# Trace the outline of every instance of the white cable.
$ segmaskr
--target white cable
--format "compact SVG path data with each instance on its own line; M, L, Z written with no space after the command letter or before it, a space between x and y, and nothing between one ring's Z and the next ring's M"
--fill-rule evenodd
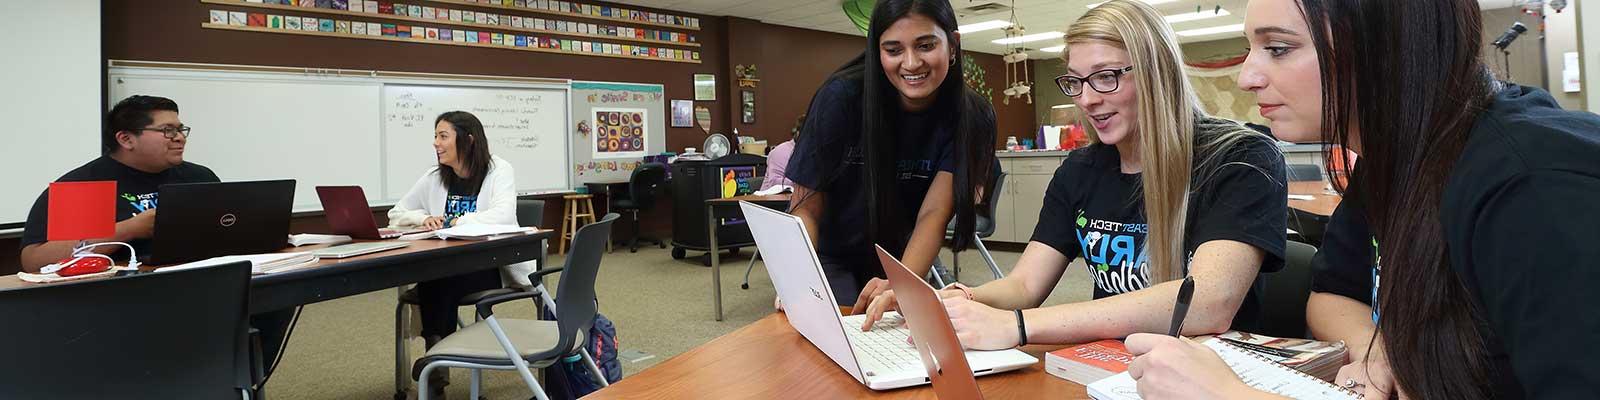
M123 242L103 242L88 244L74 249L72 254L76 257L98 256L106 258L111 262L113 269L127 269L132 270L137 269L140 264L137 260L136 251L133 246ZM130 255L127 267L123 267L119 268L115 266L115 262L106 256L97 254L85 254L86 250L103 245L120 245L129 249Z

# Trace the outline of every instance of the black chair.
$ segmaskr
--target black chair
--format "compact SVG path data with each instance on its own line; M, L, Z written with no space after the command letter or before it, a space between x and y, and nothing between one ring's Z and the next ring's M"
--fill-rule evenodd
M1291 182L1319 181L1323 181L1323 168L1319 166L1311 164L1287 164L1287 177Z
M1009 174L996 168L993 178L993 186L985 192L981 204L986 212L978 213L975 217L974 239L973 243L990 269L995 279L1003 278L1003 273L981 240L995 234L996 224L993 217L997 212L999 197ZM954 280L959 280L960 267L959 256L953 253L952 267ZM951 240L955 233L955 222L953 218L947 227L946 240Z
M649 209L654 205L657 192L660 186L665 183L667 170L665 165L660 163L644 163L632 172L626 193L612 195L610 205L612 210L630 213L630 220L632 227L632 236L629 240L628 247L630 252L637 252L639 241L651 242L662 248L667 247L661 239L641 236L640 231L639 213Z
M1311 263L1317 249L1311 245L1289 240L1286 244L1286 255L1285 264L1279 272L1261 274L1264 284L1261 299L1263 314L1261 333L1266 335L1287 338L1306 338L1308 333L1306 322L1306 304L1310 294L1312 279Z
M207 399L248 397L250 382L247 351L247 298L250 276L250 263L241 262L204 268L20 288L0 292L0 312L7 326L0 330L0 343L5 343L4 362L0 362L0 399Z
M476 305L477 315L481 320L444 338L417 361L413 378L418 379L419 399L425 400L430 395L425 377L434 369L444 367L471 369L475 383L482 369L515 370L538 399L548 399L532 370L552 366L559 360L576 355L580 357L588 371L604 385L609 384L584 346L598 310L595 287L597 275L613 223L620 216L612 212L597 222L582 226L575 235L572 250L562 267L541 269L530 276L530 281L541 282L545 275L561 271L558 295L553 300L543 284L538 284L530 291L505 294L483 299ZM555 311L556 321L497 318L492 307L509 301L536 298L540 305ZM471 398L479 398L478 385L473 385Z
M410 379L407 375L411 361L407 345L406 332L408 328L404 323L404 316L407 306L415 306L421 303L415 288L402 286L395 311L395 333L394 337L395 363L394 376L395 392L394 399L401 400L408 398L407 392L410 385ZM541 227L544 213L544 200L520 199L517 202L517 213L518 225L526 227ZM457 304L461 307L472 306L482 299L497 295L511 293L530 288L506 287L477 292L464 296ZM540 240L540 254L547 255L548 241ZM480 383L474 378L473 387ZM546 260L547 256L539 259Z

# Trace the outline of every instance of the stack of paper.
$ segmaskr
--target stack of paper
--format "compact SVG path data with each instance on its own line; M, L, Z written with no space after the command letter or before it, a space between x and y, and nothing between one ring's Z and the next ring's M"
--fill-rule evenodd
M531 234L538 231L538 228L509 225L485 225L466 225L409 235L404 235L398 239L403 240L413 240L439 238L437 239L488 240Z
M224 256L173 266L158 269L157 272L167 272L221 265L241 261L247 261L252 263L252 274L267 274L284 271L313 264L318 261L318 257L309 252L296 252L292 253L276 253Z
M288 236L288 243L293 246L297 247L305 245L320 244L331 244L351 242L353 240L350 236L346 235L308 234L293 234Z

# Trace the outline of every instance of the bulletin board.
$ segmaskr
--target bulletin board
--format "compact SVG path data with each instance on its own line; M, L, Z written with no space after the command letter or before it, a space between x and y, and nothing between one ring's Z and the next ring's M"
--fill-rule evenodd
M658 154L665 151L666 124L670 117L666 112L666 102L663 85L607 82L573 81L571 85L571 100L570 137L572 161L570 171L574 184L625 182L646 155Z

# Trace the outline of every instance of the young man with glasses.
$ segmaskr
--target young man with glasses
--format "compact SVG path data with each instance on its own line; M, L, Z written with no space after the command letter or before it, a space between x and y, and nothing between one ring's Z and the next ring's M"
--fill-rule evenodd
M29 214L21 241L21 266L24 271L36 273L44 266L71 256L76 247L89 243L115 241L128 243L143 255L153 235L159 185L177 183L220 182L219 178L209 168L182 160L192 128L181 124L177 104L168 98L136 95L119 102L108 113L101 137L101 156L63 175L57 182L78 181L117 181L116 233L111 237L81 241L47 241L48 190L39 196ZM117 258L125 257L126 250L119 246L101 246L91 250Z

